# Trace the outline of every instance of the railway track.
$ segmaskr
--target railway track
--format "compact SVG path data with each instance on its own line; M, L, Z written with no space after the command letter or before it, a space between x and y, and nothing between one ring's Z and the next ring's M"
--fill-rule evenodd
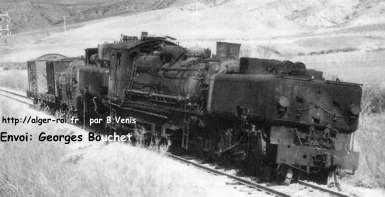
M32 100L25 95L22 94L14 91L8 90L10 89L0 88L0 95L7 98L15 100L24 104L26 104L32 106L33 104Z
M247 179L233 175L208 167L196 162L171 153L169 153L166 155L173 159L206 171L212 174L224 176L237 182L248 187L253 188L261 192L264 192L270 195L278 197L291 197L291 195L285 193L274 189L270 187L262 185ZM0 88L0 96L8 98L33 107L33 101L26 96L20 93L3 88ZM312 189L317 190L330 194L331 196L344 197L349 197L349 195L345 193L337 191L311 183L299 180L298 183L299 184Z
M315 189L325 192L329 193L334 196L343 197L349 197L349 195L345 193L329 189L312 183L307 182L300 180L298 180L298 183L304 186L313 188L314 189Z
M264 191L264 192L273 196L282 197L292 197L289 195L284 193L262 185L245 179L240 177L236 176L208 167L184 158L180 156L178 156L174 154L169 153L168 156L172 158L187 164L204 170L216 175L220 175L225 176L240 183L244 185L258 190L259 191Z
M286 197L290 197L291 195L276 190L270 187L259 184L250 180L233 175L205 166L201 164L185 158L174 154L168 153L168 156L172 158L187 164L201 169L207 171L212 174L225 176L242 184L249 187L257 189L259 191L263 191L273 196ZM345 193L337 191L317 185L312 183L299 180L298 179L297 183L308 188L321 191L321 192L330 194L330 196L345 197L349 197L349 195Z

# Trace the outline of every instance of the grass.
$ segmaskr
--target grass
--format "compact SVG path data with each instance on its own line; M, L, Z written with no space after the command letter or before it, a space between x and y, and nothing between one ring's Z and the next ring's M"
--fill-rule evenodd
M1 67L0 69L0 86L2 87L6 87L11 88L16 90L25 91L28 89L28 83L27 78L28 78L27 74L27 70L17 70L13 69L9 70L1 70Z
M109 145L101 148L89 149L87 153L72 156L64 160L68 150L63 146L56 143L45 143L33 142L31 143L20 143L4 144L0 152L0 168L1 172L0 183L0 196L5 197L21 197L25 196L36 197L66 197L109 196L113 197L130 196L200 196L201 191L193 187L193 182L189 183L188 177L183 177L183 170L169 168L161 155L141 149L119 144Z
M371 113L369 114L363 114L360 119L360 125L359 129L355 133L355 148L360 152L359 167L357 174L348 181L354 184L354 185L368 187L380 187L385 188L385 151L384 153L385 145L384 143L385 139L385 113Z
M358 186L371 187L380 187L385 188L385 154L384 149L385 151L385 87L377 86L365 86L363 90L362 105L362 111L360 115L360 121L358 130L355 133L355 149L360 152L359 168L354 176L350 176L344 180Z
M385 86L375 85L371 85L369 86L364 86L363 90L362 101L362 113L363 115L367 115L373 113L378 113L380 114L385 112Z
M42 126L32 125L15 125L3 124L0 131L15 134L22 134L26 132L35 135L33 142L0 142L0 197L7 197L92 197L107 197L138 196L142 197L151 196L206 196L204 184L199 185L199 180L194 180L191 173L186 172L187 166L177 165L173 160L164 159L163 155L152 151L130 146L125 144L115 143L107 145L103 143L94 143L86 141L66 145L60 142L38 142L36 134L44 131L51 134L77 134L84 132L74 127L66 125L48 124ZM0 111L3 116L11 116L37 115L41 117L46 115L32 111L15 103L0 99Z

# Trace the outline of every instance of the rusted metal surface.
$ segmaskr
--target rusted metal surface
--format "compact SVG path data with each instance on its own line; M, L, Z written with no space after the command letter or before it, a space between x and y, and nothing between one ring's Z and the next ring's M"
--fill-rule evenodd
M222 74L216 76L210 103L212 112L219 113L235 114L237 106L247 108L249 115L260 121L270 124L297 125L304 125L319 127L329 127L346 132L351 132L357 130L358 120L357 115L351 113L352 107L360 107L362 90L360 86L347 85L343 83L331 84L326 81L320 80L305 80L301 78L286 77L269 74L253 75L231 74ZM287 98L289 102L289 106L280 106L278 101L281 96Z

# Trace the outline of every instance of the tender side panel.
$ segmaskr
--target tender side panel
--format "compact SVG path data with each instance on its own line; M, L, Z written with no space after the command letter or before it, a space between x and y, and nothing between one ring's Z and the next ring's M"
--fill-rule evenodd
M361 87L356 85L348 85L341 83L331 83L326 81L314 80L304 80L292 78L275 78L274 97L269 99L276 99L275 110L271 111L272 117L268 118L272 121L278 121L304 123L315 126L336 128L341 131L351 132L357 129L361 95ZM280 103L282 99L286 100L288 106L283 106Z
M215 80L211 95L210 94L211 99L210 103L212 112L220 114L235 115L239 108L247 108L249 115L259 120L264 121L266 120L267 116L266 112L270 111L270 109L273 104L272 97L274 97L272 89L273 85L272 75L265 75L258 77L242 75L231 75L221 74L216 77Z
M341 83L332 83L327 81L315 80L308 80L293 78L288 78L271 75L250 75L228 74L221 74L216 77L210 99L211 112L222 114L236 114L238 108L242 108L247 109L248 115L258 121L262 120L273 125L306 125L320 127L330 127L341 131L348 132L356 131L357 127L361 93L361 87L357 85L349 85Z

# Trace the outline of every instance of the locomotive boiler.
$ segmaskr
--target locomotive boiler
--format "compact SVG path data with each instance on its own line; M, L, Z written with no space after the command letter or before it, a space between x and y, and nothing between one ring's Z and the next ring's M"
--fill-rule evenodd
M129 132L146 143L161 142L171 145L171 150L185 150L212 160L241 163L254 173L272 175L283 175L286 182L290 182L293 174L316 174L322 178L339 169L354 171L358 168L358 153L353 151L352 142L358 123L362 90L359 84L325 80L321 71L307 69L304 63L244 57L239 58L240 44L221 42L217 42L217 50L214 56L209 49L190 50L182 47L172 37L157 37L144 34L140 37L123 36L119 42L102 44L95 48L86 49L84 64L71 65L59 75L62 82L58 89L65 91L56 98L72 112L83 118L85 124L90 117L118 116L123 118L136 117L136 125L113 124L105 125L104 129L121 133Z

